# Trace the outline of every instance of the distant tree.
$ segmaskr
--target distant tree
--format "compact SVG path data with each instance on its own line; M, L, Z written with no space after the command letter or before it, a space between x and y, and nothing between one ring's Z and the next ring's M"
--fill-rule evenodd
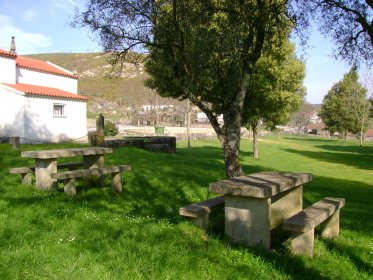
M364 133L367 129L371 105L367 98L367 89L362 86L358 81L358 74L355 65L343 78L340 82L336 83L324 98L324 101L321 110L321 116L329 131L334 132L338 131L346 137L348 132L359 134L360 142L361 146L363 143L363 139Z
M310 25L310 20L314 20L321 33L331 38L336 47L335 52L335 56L353 63L364 61L371 64L373 60L373 0L357 0L353 1L349 0L291 0L289 6L291 10L294 9L297 14L296 20L301 34L304 35L304 27Z
M297 128L298 133L302 133L302 132L306 126L310 124L310 117L311 115L314 111L314 106L308 102L304 102L300 108L299 109L299 110L293 113L290 120L288 124Z
M116 136L118 133L118 129L114 123L108 120L105 120L104 131L104 135L107 136Z
M264 52L262 56L258 61L254 72L250 79L248 93L244 103L245 111L244 118L247 128L251 129L253 133L253 154L254 158L259 158L259 150L257 141L258 127L260 123L264 123L267 129L271 129L280 124L285 124L290 118L292 113L298 109L303 100L305 90L302 84L305 74L305 67L303 62L296 58L294 45L284 38L285 41L281 47L273 47L270 51Z

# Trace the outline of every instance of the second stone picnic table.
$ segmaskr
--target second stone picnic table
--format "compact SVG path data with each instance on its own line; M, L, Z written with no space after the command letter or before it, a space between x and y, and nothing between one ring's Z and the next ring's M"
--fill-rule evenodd
M113 153L113 148L97 147L84 147L82 148L52 149L50 150L24 151L21 153L21 157L34 158L35 160L35 170L36 188L41 189L57 189L57 180L51 178L51 174L56 173L57 171L57 159L62 157L66 157L83 156L83 162L82 164L84 169L95 168L99 168L104 166L104 154ZM102 178L98 178L98 181L102 181L103 178L101 175Z

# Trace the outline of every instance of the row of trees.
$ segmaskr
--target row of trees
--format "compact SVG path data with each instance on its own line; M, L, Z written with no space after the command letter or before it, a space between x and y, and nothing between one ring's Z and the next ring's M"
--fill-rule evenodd
M278 75L286 65L290 53L281 51L287 48L289 34L294 28L300 33L306 29L314 15L320 15L321 30L337 34L331 38L342 47L336 54L345 59L361 58L369 61L372 57L372 14L373 4L371 0L362 1L290 0L111 0L89 0L85 11L79 12L75 23L90 27L100 38L105 51L113 53L112 63L119 66L130 53L134 62L145 61L146 70L152 76L147 85L158 92L162 96L189 100L206 114L222 144L226 173L228 177L238 176L243 174L239 161L240 139L240 129L244 124L254 125L259 118L266 118L268 124L273 123L278 119L272 113L278 110L281 117L289 108L297 105L302 94L298 79L303 75L300 67L300 73L294 82ZM260 65L268 61L273 70L269 71ZM133 55L131 50L147 52L147 55ZM330 27L330 23L340 22L341 17L344 23ZM218 122L218 115L223 115L224 124Z

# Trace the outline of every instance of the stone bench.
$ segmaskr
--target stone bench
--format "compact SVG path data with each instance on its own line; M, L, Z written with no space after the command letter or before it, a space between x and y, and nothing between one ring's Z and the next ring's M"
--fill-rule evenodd
M290 251L294 254L305 254L313 258L314 246L314 230L316 226L321 225L321 236L328 239L339 236L339 209L345 205L345 199L339 198L327 197L289 218L283 222L283 229L293 232L290 242Z
M209 216L211 212L218 210L224 207L225 203L224 202L224 196L220 196L208 200L196 203L179 208L179 215L189 217L191 217L192 222L197 226L207 231L208 230Z
M9 173L16 174L20 174L22 179L22 184L27 185L31 185L32 183L32 175L31 177L32 172L35 172L35 167L20 167L16 168L11 168L9 169ZM59 163L57 167L60 169L66 169L73 170L79 168L83 166L83 163L79 162L72 162L68 163Z
M68 195L72 196L76 196L76 188L75 179L85 177L98 176L111 173L112 177L112 187L113 191L118 193L122 192L122 181L121 172L127 171L131 171L131 166L127 165L121 165L117 166L113 166L98 168L86 169L82 169L70 171L60 172L51 174L51 178L58 180L63 180L64 184L64 190Z
M16 168L11 168L9 169L9 173L14 174L20 174L22 179L22 184L25 185L31 185L32 183L32 178L31 174L33 171L31 168L27 167L20 167Z

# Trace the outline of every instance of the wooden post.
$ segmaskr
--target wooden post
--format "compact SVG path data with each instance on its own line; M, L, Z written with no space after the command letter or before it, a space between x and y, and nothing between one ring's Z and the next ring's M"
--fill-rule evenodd
M104 135L104 118L101 112L98 117L96 119L96 130L97 134L102 135Z
M15 149L20 149L20 137L10 137L10 144L12 144L12 148Z
M103 146L105 145L104 128L104 118L101 112L98 117L96 119L96 135L94 135L95 141L95 146Z

